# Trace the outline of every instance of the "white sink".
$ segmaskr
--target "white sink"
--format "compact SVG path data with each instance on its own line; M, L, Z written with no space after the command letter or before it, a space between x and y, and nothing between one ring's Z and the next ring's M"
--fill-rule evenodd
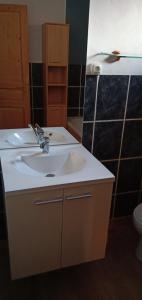
M17 170L23 173L28 175L49 177L62 176L77 172L84 168L86 161L86 159L76 151L75 150L71 150L61 151L56 147L56 149L52 149L48 154L44 153L24 154L17 156L15 160L13 161L12 162Z
M30 131L17 132L19 131L11 133L7 138L8 143L9 143L14 146L23 146L27 145L32 146L37 145L36 137L35 136L33 132L34 131L28 130ZM57 143L64 144L66 140L65 136L62 134L58 132L47 130L45 130L45 136L48 136L50 139L50 143L52 144Z

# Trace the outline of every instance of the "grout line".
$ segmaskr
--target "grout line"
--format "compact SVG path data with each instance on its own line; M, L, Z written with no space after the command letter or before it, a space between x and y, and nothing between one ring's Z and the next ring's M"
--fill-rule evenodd
M95 127L96 114L97 110L97 104L98 92L98 88L99 80L100 76L98 74L97 79L96 85L96 89L95 100L94 98L95 102L94 114L93 123L93 127L92 138L93 136L92 140L91 153L93 154L94 143L94 139Z
M120 167L121 156L122 150L122 146L124 133L125 125L126 116L128 101L130 86L131 76L129 76L128 83L127 91L126 100L125 106L124 117L123 125L122 130L121 140L120 144L120 148L118 160L118 166L117 171L115 184L114 197L113 206L112 213L112 217L114 217L115 210L116 200L116 193L118 184L118 180Z
M127 157L119 158L120 157L112 159L101 160L101 162L107 162L117 161L121 160L119 161L129 160L138 159L142 159L142 156L131 156L133 157L129 156L131 157Z
M110 122L122 122L125 120L123 119L114 119L116 120L113 119L111 120L96 120L95 123L103 123L107 122L105 123ZM125 119L126 122L133 121L142 121L142 118L136 118L138 119L133 118L135 119ZM85 123L95 122L93 120L91 121L82 121Z
M45 86L43 85L39 86L33 85L30 86L33 88L43 88Z
M68 109L76 109L76 110L80 108L78 107L68 107Z
M44 110L44 108L42 107L38 107L40 108L32 108L32 110Z

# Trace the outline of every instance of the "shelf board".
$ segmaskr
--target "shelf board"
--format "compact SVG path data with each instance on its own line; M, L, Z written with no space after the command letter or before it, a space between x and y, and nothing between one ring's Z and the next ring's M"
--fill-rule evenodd
M66 87L68 85L64 83L47 83L47 86L51 86L55 87L53 86L57 87L56 86L58 87L62 86L60 87Z
M49 104L48 102L48 106L51 107L66 107L67 106L66 102L65 104L57 104L59 103L55 104L57 103Z

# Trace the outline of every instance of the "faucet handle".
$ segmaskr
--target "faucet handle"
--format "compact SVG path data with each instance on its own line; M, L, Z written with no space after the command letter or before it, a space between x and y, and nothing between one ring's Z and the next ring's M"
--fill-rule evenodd
M35 127L37 131L38 134L40 134L44 135L44 130L36 123L35 122Z

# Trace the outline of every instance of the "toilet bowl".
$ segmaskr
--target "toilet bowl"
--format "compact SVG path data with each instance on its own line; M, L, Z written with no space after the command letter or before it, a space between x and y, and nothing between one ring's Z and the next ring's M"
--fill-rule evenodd
M140 239L138 243L138 245L136 249L136 255L139 260L142 261L142 203L138 205L134 210L133 215L134 225L136 229L140 235Z

